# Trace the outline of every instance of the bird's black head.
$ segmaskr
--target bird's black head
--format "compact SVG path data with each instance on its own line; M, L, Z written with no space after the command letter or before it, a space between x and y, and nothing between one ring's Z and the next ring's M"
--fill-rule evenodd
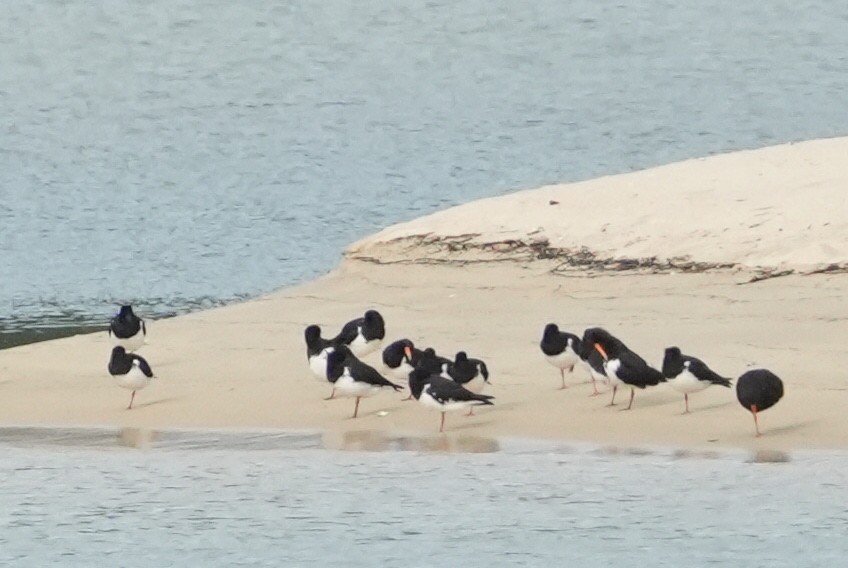
M321 339L321 328L317 325L313 325L306 327L304 334L307 346L311 346Z
M385 337L385 323L381 314L375 310L367 310L364 315L365 326L368 328L370 336L382 339Z
M683 360L681 351L677 346L667 347L665 351L662 367L662 374L667 378L671 378L675 377L681 373L683 369Z
M419 399L425 385L429 382L431 375L430 371L416 367L409 375L409 386L411 393L415 399Z
M557 337L560 331L558 325L554 323L548 323L545 327L543 333L543 340L549 340L553 338Z
M112 354L111 354L113 358L118 357L122 357L126 355L126 351L124 347L122 346L115 346L112 351Z
M133 310L131 305L121 305L118 315L121 318L127 318L133 316Z
M458 365L461 364L466 363L468 360L467 353L463 351L460 351L456 353L456 354L454 363Z
M412 341L408 339L400 339L387 346L383 351L382 357L384 364L391 368L397 368L404 360L411 366L412 362L414 345Z
M605 359L616 358L619 354L627 349L621 341L602 328L597 327L585 329L581 344L581 356L586 359L593 348Z

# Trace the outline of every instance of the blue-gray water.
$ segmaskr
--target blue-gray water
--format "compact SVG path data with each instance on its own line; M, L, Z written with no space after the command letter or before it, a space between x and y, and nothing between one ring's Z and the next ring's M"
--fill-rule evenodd
M40 445L29 431L9 442L2 432L0 474L4 480L0 501L0 563L4 566L125 566L507 566L701 566L720 565L794 568L842 565L848 550L845 528L848 523L847 457L828 453L804 453L789 463L753 464L738 454L680 459L674 452L625 456L555 445L515 443L505 451L481 454L450 454L411 452L364 453L322 450L318 436L255 435L247 442L214 444L215 433L175 438L145 452L107 445L105 437L55 443L61 432L46 435L55 445Z
M333 266L346 243L389 224L471 199L544 184L627 171L694 156L848 132L844 103L848 82L848 4L823 0L775 0L768 2L597 2L593 0L355 2L332 0L293 2L18 0L0 5L0 246L0 345L58 332L50 328L102 324L121 300L141 305L143 314L162 316L247 297L317 275Z

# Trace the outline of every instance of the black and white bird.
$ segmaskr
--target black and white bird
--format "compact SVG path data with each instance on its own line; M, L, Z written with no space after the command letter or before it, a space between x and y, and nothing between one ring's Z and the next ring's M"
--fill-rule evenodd
M304 335L306 344L308 365L311 372L316 379L323 384L328 384L329 380L327 370L327 364L328 354L336 349L332 340L326 339L321 336L321 328L317 325L312 324L305 329ZM334 398L335 392L335 387L330 394L325 400L330 400Z
M560 389L566 389L565 372L572 373L575 366L581 362L581 341L578 336L560 330L556 323L550 323L545 326L540 344L540 348L548 363L560 370L562 383ZM594 376L592 376L593 386L597 394Z
M127 352L133 352L139 349L144 345L146 337L146 326L144 320L137 316L130 305L122 305L118 314L111 319L108 332L115 345L123 347Z
M427 369L430 373L441 374L447 378L447 368L452 362L451 360L437 355L434 348L418 349L411 340L404 338L391 343L383 350L382 357L386 372L389 377L399 381L408 381L409 373L415 368ZM411 394L404 401L409 400L413 398Z
M609 406L614 406L615 394L619 386L627 386L631 388L631 394L629 404L626 410L631 410L636 388L644 389L649 386L654 386L666 380L662 373L649 365L639 355L627 348L624 343L602 328L588 328L584 333L582 340L582 347L585 354L588 349L596 349L604 359L604 370L613 388L612 398Z
M344 344L348 346L353 354L358 357L363 357L371 353L380 347L385 336L385 323L381 314L375 310L367 310L363 317L352 320L345 324L340 332L332 341L336 345Z
M455 355L455 360L448 365L446 371L450 379L461 385L472 393L479 394L483 391L486 386L491 384L489 381L489 373L486 364L481 359L468 358L466 352L460 351ZM473 415L473 406L469 406L468 416Z
M414 343L410 340L405 338L393 342L386 347L382 353L382 360L388 376L393 379L400 381L407 381L409 374L414 368L414 361L419 355L421 351L415 348Z
M464 410L476 405L492 405L493 396L473 393L454 381L443 377L437 374L432 374L423 369L415 369L409 375L409 386L413 397L426 407L442 412L439 433L444 431L445 412Z
M671 387L684 394L685 406L684 414L689 413L688 400L689 394L701 391L712 385L718 385L731 388L731 380L718 375L699 359L691 356L683 355L679 347L673 346L665 350L662 368L662 372Z
M761 434L758 425L758 413L774 406L784 396L784 386L780 378L770 371L763 369L757 369L746 372L737 379L736 388L737 399L743 407L751 412L754 418L756 435L758 438Z
M360 399L373 396L385 388L390 388L396 391L404 390L402 386L392 383L384 377L375 369L359 360L349 349L346 345L340 345L327 355L327 372L329 381L333 383L337 394L342 397L356 399L355 408L353 418L357 418Z
M115 346L112 351L108 367L109 373L115 378L118 385L124 388L132 390L131 398L127 409L132 409L132 407L136 391L145 388L150 382L154 375L152 370L148 362L143 357L127 352L123 346Z

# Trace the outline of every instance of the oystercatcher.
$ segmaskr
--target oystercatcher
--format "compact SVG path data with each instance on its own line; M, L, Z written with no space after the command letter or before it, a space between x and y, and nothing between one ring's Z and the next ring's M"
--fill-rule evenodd
M144 320L137 316L130 305L122 305L119 312L111 319L108 333L116 346L120 346L129 352L133 352L139 349L144 345L146 337L146 326Z
M441 412L441 420L439 433L443 431L446 412L466 409L474 405L492 405L493 396L473 393L454 381L436 374L432 374L423 369L414 369L409 376L409 386L414 398L427 408L435 409Z
M154 376L151 368L148 363L143 357L127 352L123 346L115 346L112 351L108 367L108 371L116 380L119 386L132 390L131 398L127 410L132 409L134 398L137 390L140 390L146 387Z
M336 345L344 344L348 346L353 354L358 357L363 357L371 353L379 348L385 336L385 322L380 313L375 310L367 310L363 317L352 320L345 324L340 332L332 341Z
M479 395L487 385L491 384L489 381L489 373L486 364L481 359L468 358L466 352L460 351L455 355L455 360L448 365L446 371L450 379L459 384L471 392ZM473 406L470 406L467 416L473 415Z
M390 382L375 369L359 360L349 349L346 345L340 345L327 355L327 372L329 381L333 383L336 390L341 397L356 398L355 408L353 418L357 418L359 403L361 398L373 396L382 389L387 387L399 392L403 387Z
M557 324L550 323L545 326L540 344L540 349L549 363L560 370L562 383L560 390L566 389L565 371L572 373L575 365L581 361L581 341L579 337L571 333L560 331ZM594 376L592 376L593 386L597 392L594 381Z
M613 387L612 399L609 406L614 406L614 399L618 386L625 385L631 387L631 395L628 407L624 410L631 410L636 388L644 389L648 386L654 386L666 380L662 373L647 364L639 355L627 348L625 344L601 328L590 328L584 331L583 340L583 350L593 348L597 350L604 359L604 370Z
M770 371L763 369L757 369L746 372L737 379L736 388L737 398L742 406L751 412L754 419L757 438L761 435L758 425L758 413L775 405L784 396L784 386L780 378Z
M321 383L326 384L329 380L327 372L327 358L329 353L336 349L332 340L326 339L321 336L321 328L317 325L308 325L305 330L304 335L306 344L308 365L314 377ZM335 394L335 388L333 388L331 395L323 400L330 400L334 398Z
M671 387L684 394L685 406L684 414L689 413L688 400L688 394L701 391L713 384L731 388L731 380L720 376L709 368L704 362L695 357L683 355L678 347L674 346L665 350L662 368L662 373Z

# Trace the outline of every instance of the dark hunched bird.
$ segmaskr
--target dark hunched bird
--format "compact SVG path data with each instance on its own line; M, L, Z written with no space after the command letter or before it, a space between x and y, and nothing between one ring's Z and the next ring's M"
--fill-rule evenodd
M701 391L712 385L717 385L731 388L731 380L718 375L701 360L691 356L683 355L679 347L673 346L665 350L662 368L662 372L671 387L684 394L685 406L684 414L689 412L688 400L689 394Z
M757 369L746 372L737 379L736 388L737 399L743 407L752 413L754 419L756 435L758 438L761 434L758 425L758 413L774 406L784 396L784 385L780 378L773 373L765 369Z

